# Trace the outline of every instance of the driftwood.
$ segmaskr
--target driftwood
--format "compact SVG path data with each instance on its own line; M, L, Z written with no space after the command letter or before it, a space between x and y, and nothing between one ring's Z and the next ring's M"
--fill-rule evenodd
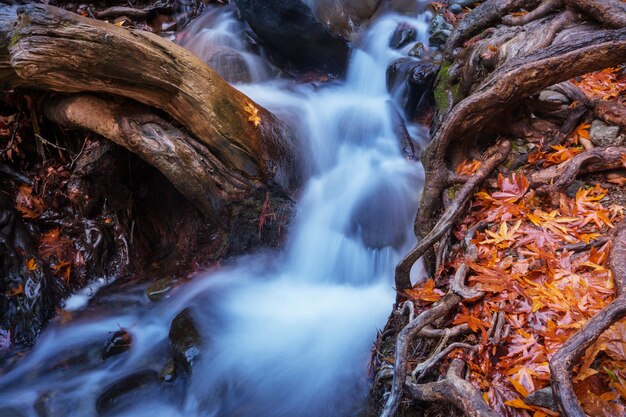
M204 63L183 48L148 32L124 28L80 16L52 6L31 4L25 6L0 8L0 89L29 88L61 93L93 93L99 95L51 99L45 105L45 114L62 125L89 129L126 147L157 167L187 197L193 201L207 214L214 217L230 204L242 201L253 195L268 195L287 199L297 191L301 178L297 156L297 143L291 130L271 113L229 85ZM157 114L157 108L172 117L177 127Z

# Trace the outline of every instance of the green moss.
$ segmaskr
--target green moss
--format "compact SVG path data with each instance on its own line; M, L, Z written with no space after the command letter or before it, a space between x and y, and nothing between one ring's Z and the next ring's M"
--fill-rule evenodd
M459 84L453 84L449 72L453 62L445 61L442 64L438 74L434 94L437 109L439 113L444 112L463 98L461 93ZM449 93L451 93L453 99L453 103L449 103Z
M16 32L14 32L10 38L8 47L10 48L14 46L18 43L20 39L20 35Z

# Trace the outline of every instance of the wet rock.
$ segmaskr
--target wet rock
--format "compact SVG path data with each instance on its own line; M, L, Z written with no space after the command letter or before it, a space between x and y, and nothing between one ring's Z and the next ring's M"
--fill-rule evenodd
M461 13L463 10L463 6L457 3L453 3L455 4L450 5L449 9L452 13L457 14Z
M437 65L426 62L422 62L409 58L401 58L391 63L387 70L387 87L395 101L405 112L408 117L412 117L416 114L420 114L426 111L433 101L433 94L432 89L438 69Z
M102 358L105 359L122 353L130 349L132 345L132 337L130 333L123 329L122 329L110 335L105 344L102 354Z
M320 21L311 8L304 1L296 0L277 0L269 2L265 0L234 0L242 16L248 23L257 36L269 47L270 51L299 70L324 70L332 72L341 72L345 69L349 50L347 42L344 38L332 32L330 28Z
M153 389L157 388L160 383L158 373L152 370L147 370L131 374L117 381L106 387L100 396L96 399L96 409L99 414L104 414L118 407L122 409L124 398L134 392Z
M408 131L404 120L391 101L387 102L393 129L400 146L401 151L406 160L415 161L419 161L420 150L418 145L413 140Z
M545 102L560 104L569 104L570 100L564 95L558 92L550 90L543 90L539 95L539 100Z
M382 1L380 0L316 0L314 3L315 13L319 20L325 23L333 32L338 34L348 40L353 32L360 26L368 21L377 10Z
M403 22L398 24L390 40L389 46L395 49L399 49L403 47L411 42L415 41L417 37L417 32L415 28L406 22Z
M567 196L571 198L575 198L578 191L586 185L584 182L578 180L574 180L564 191Z
M51 391L46 391L40 395L34 403L34 407L38 417L49 417L66 416L76 412L76 400L68 397L57 392ZM4 414L0 414L1 417Z
M409 52L409 56L414 57L420 57L424 54L425 50L425 45L421 42L417 42L412 48Z
M163 367L159 373L159 378L164 382L173 382L176 377L176 367L173 361L170 361Z
M193 365L199 356L202 343L202 339L190 311L187 307L177 315L172 322L169 333L170 348L170 352L175 363L183 368L187 373L191 373Z
M597 146L603 147L610 146L620 146L623 141L623 137L618 137L620 129L618 126L612 126L605 123L600 120L593 120L590 131L590 139L593 144Z
M375 183L370 184L370 191L364 195L354 208L353 220L348 231L349 235L360 237L366 246L373 249L379 249L390 247L398 250L405 244L407 237L407 229L403 226L405 221L409 221L413 213L411 206L402 200L403 196L394 185L389 183L383 179Z
M153 282L146 290L146 294L150 301L155 302L159 301L164 298L167 294L173 287L175 282L175 278L171 277L166 278L162 278Z
M428 28L428 32L430 35L430 43L432 46L439 47L443 46L446 42L451 33L453 26L445 20L444 16L438 13L431 21Z
M555 411L559 411L558 410L552 391L552 387L548 387L535 391L531 393L524 399L524 403L528 405L537 406Z
M458 5L462 7L468 7L476 3L476 0L453 0L448 3L451 5Z

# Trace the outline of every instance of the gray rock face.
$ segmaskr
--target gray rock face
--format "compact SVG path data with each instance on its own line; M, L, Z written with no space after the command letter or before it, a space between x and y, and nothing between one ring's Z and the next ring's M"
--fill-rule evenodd
M539 95L539 100L546 102L564 104L569 104L570 100L564 95L558 92L549 90L543 90Z
M524 400L525 404L537 406L552 410L557 412L557 406L553 396L552 389L551 387L547 387L540 390L535 391L527 396Z
M289 63L295 68L301 70L311 70L316 69L339 73L345 69L349 50L347 42L344 38L333 33L330 28L320 21L309 5L299 0L234 0L242 16L248 23L258 37L263 40L273 54Z
M453 27L450 23L448 23L442 15L438 14L431 21L429 25L428 31L430 35L430 43L432 46L439 47L444 45L451 34Z
M624 140L624 136L618 136L620 129L618 126L614 126L608 125L603 122L599 120L593 120L590 131L590 139L594 145L602 147L611 146L620 146Z

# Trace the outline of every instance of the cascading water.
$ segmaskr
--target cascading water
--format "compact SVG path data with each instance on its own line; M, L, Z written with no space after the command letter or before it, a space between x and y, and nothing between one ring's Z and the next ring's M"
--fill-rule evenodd
M56 323L48 327L32 351L0 378L0 416L89 416L177 417L210 416L229 417L346 416L358 414L367 394L367 365L370 346L387 315L394 298L392 279L394 265L413 242L411 228L422 178L419 166L406 161L401 155L388 112L388 95L385 88L385 69L401 53L388 49L389 39L398 22L410 20L405 16L386 15L373 24L354 50L346 80L319 86L276 80L262 84L237 85L248 95L291 123L301 139L305 154L310 155L310 177L300 199L298 212L287 246L281 253L262 253L241 258L234 265L175 289L168 298L156 304L145 300L144 287L122 293L101 293L79 318L66 325ZM172 319L186 307L197 323L203 340L200 355L189 376L180 375L172 382L161 382L156 375L166 365L168 333ZM195 51L227 47L249 55L242 41L235 36L232 16L225 20L220 13L232 13L226 8L211 9L200 21L214 26L202 29L196 22L187 34L179 34L180 42ZM100 356L104 339L122 326L134 336L131 351L103 360ZM410 22L425 36L425 20L423 16ZM259 57L250 54L246 62L259 65ZM106 397L117 390L126 394Z

